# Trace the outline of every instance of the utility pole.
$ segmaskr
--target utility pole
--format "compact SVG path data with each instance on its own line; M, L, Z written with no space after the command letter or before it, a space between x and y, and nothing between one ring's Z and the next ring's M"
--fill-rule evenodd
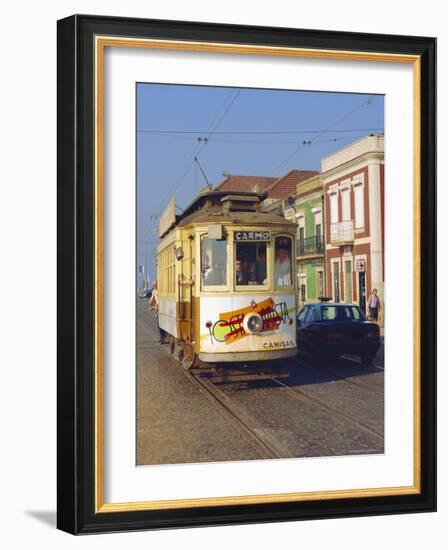
M147 290L148 286L148 273L147 260L148 252L147 247L148 243L147 238L149 231L144 231L144 235L145 239L144 244L144 272L145 270L144 277L144 289Z

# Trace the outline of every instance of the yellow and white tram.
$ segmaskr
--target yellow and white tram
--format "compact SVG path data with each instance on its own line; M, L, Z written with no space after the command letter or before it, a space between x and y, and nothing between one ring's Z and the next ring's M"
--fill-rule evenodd
M261 212L261 206L264 195L258 193L213 191L208 190L199 194L180 217L175 215L175 203L171 201L160 222L160 243L157 250L157 271L159 302L159 325L168 335L172 353L176 354L186 367L212 372L220 364L221 373L225 362L227 372L239 365L261 361L270 362L295 355L297 351L296 338L295 240L296 224L280 216ZM269 363L263 363L265 371Z

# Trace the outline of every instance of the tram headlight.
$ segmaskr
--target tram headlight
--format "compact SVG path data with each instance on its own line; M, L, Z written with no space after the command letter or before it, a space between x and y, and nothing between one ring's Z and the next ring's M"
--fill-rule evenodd
M257 313L253 312L245 316L243 322L243 327L246 332L250 334L254 334L258 333L262 330L263 326L263 321L261 316Z

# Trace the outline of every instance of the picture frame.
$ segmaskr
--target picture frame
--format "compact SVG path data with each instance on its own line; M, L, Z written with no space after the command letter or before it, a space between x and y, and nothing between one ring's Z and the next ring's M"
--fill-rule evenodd
M252 523L436 511L436 133L436 42L435 38L200 23L75 15L58 21L58 412L57 528L73 534ZM223 497L201 499L110 503L104 498L104 414L104 247L108 245L104 227L105 175L104 171L105 109L104 104L105 50L110 47L153 49L240 55L317 59L408 64L413 67L413 157L414 283L413 354L414 397L413 436L414 484L404 487L390 487Z

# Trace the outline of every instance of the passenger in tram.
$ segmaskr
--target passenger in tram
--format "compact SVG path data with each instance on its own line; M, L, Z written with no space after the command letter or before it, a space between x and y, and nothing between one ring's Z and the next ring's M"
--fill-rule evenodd
M248 283L248 279L247 274L244 268L245 268L245 264L241 258L236 259L235 268L235 276L236 284L239 285L247 285Z
M275 280L276 286L290 286L292 283L291 269L290 246L288 246L289 242L285 238L285 241L280 240L276 242L276 250L275 273Z

